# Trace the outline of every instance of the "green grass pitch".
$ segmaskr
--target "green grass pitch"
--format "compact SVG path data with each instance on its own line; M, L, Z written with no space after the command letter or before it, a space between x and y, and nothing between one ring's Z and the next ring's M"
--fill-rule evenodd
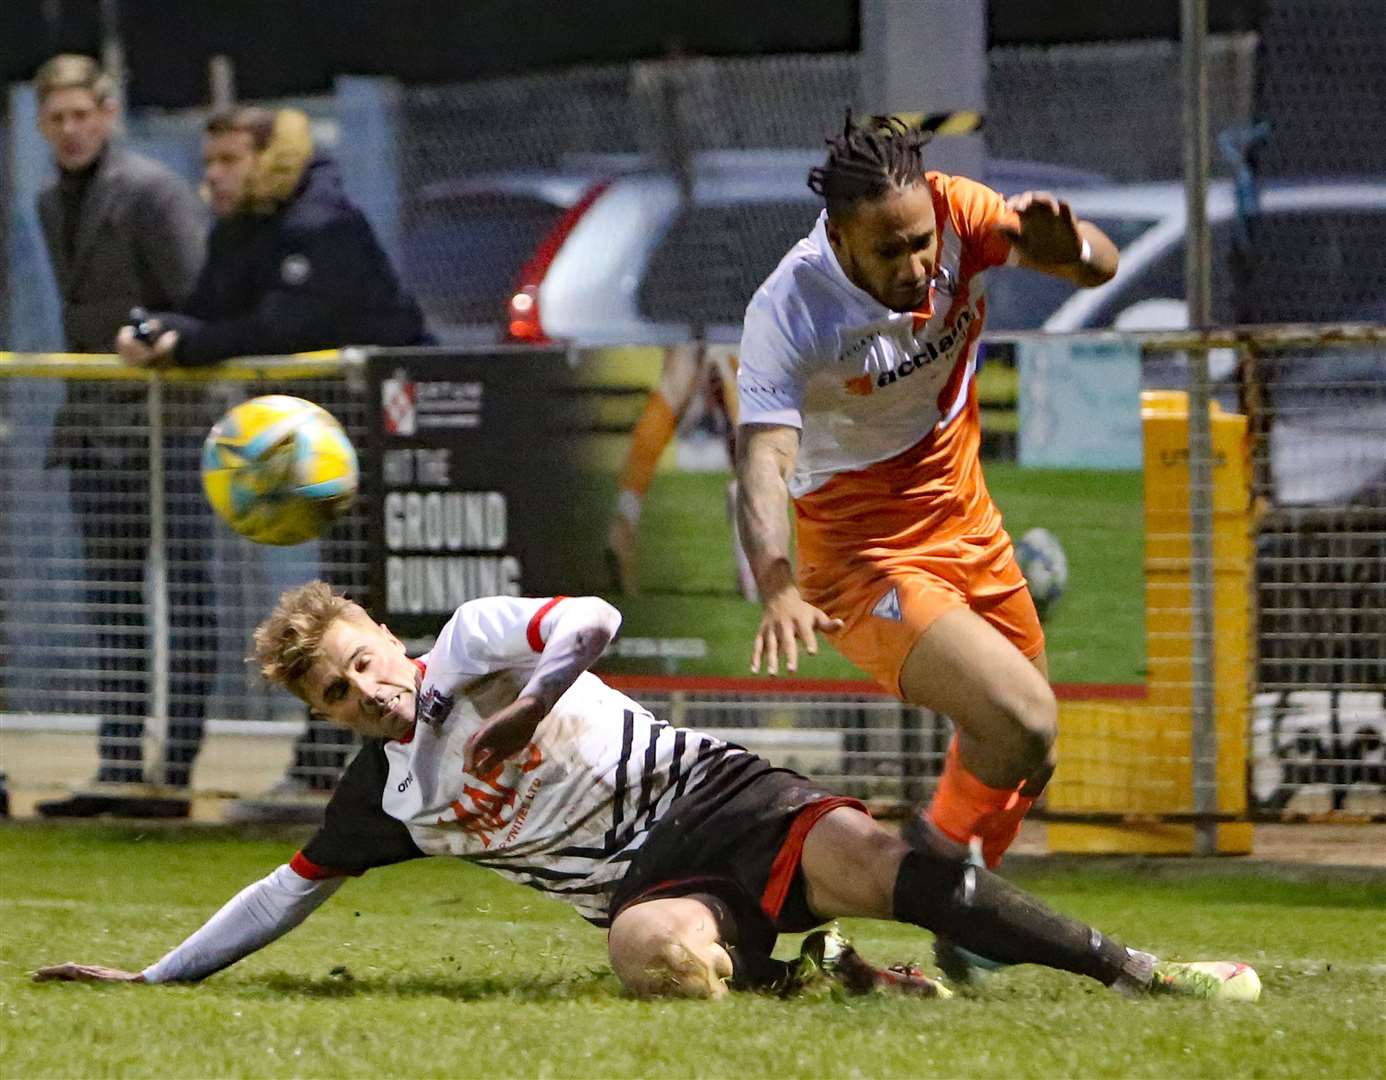
M603 934L552 901L450 859L433 859L375 872L348 884L303 926L267 949L198 986L144 987L30 983L27 973L41 964L73 959L134 968L156 959L237 890L289 856L296 841L196 829L154 830L9 825L0 829L0 1071L7 1078L124 1076L771 1077L997 1076L1010 1078L1078 1076L1379 1077L1386 1003L1385 877L1283 880L1262 868L1226 862L1021 867L1011 873L1049 901L1126 939L1175 956L1241 958L1258 966L1266 987L1260 1005L1214 1005L1169 999L1130 1001L1073 976L1029 968L1004 973L974 998L939 1002L884 998L790 1000L736 994L722 1003L639 1002L623 997L606 967ZM884 960L928 956L926 933L888 924L855 921L845 926L868 956Z

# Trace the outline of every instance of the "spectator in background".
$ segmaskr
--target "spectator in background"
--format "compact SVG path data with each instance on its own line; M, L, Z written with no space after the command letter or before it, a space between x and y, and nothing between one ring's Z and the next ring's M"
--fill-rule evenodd
M314 149L308 118L301 111L241 107L213 115L206 124L204 193L218 219L211 236L208 258L191 297L174 313L156 313L157 334L152 347L137 340L129 326L121 330L116 347L126 362L140 366L203 365L233 356L289 353L349 344L414 345L431 343L418 306L402 287L364 214L346 197L336 163ZM350 732L310 717L305 734L297 741L287 777L263 797L239 800L226 811L232 821L317 820L352 747ZM328 576L341 576L350 551L329 538L323 542L322 561Z
M132 307L175 308L188 296L205 257L206 211L184 181L162 165L112 141L118 114L113 82L90 57L58 55L44 64L35 75L40 130L51 149L59 177L39 195L38 210L61 297L66 348L75 352L108 353L118 328L127 322Z
M154 315L161 332L151 348L135 339L132 328L121 329L116 347L126 362L140 366L203 365L236 356L282 354L350 344L413 345L430 343L418 305L405 293L364 214L347 197L335 162L314 150L308 117L299 110L241 107L212 116L206 124L204 194L218 219L211 235L207 260L190 298L173 312Z
M188 185L167 168L112 141L119 113L113 81L90 57L60 54L44 64L35 75L40 132L51 148L58 176L38 198L38 212L61 299L66 349L75 352L106 352L133 307L174 307L188 295L205 256L206 212ZM142 783L141 742L148 695L146 630L142 592L148 539L148 468L144 387L100 381L68 383L68 400L56 418L52 463L69 467L73 511L82 535L88 610L100 628L96 643L104 665L91 689L101 702L98 772L93 790L38 806L41 814L87 816L111 812L132 816L184 816L188 801L126 786ZM171 788L185 788L200 736L207 679L206 617L198 606L188 619L171 627L175 659L164 780ZM207 587L202 564L208 532L204 515L170 516L168 557L183 577L179 583L197 595ZM170 446L169 497L196 496L197 471L192 449Z

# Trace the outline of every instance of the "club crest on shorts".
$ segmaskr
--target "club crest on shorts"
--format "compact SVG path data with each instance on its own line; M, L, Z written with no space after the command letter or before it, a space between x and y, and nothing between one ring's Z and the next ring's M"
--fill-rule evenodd
M872 615L880 618L898 622L902 620L898 590L892 586L881 598L871 610Z

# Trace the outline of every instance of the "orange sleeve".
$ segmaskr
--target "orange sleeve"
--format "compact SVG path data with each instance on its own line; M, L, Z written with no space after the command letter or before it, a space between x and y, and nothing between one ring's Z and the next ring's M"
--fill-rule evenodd
M1004 263L1011 252L1011 242L997 229L1001 224L1016 225L1016 216L1006 208L1004 196L979 182L952 175L946 181L946 196L955 226L964 243L964 249L975 273Z

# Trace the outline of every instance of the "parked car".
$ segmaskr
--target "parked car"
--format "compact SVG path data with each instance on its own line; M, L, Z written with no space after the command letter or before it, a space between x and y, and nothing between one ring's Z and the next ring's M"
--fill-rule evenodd
M1214 324L1386 322L1386 181L1365 180L1270 183L1263 188L1253 229L1254 254L1239 267L1234 259L1235 195L1229 182L1212 183L1207 202L1212 254L1212 320ZM1283 505L1335 505L1353 501L1383 502L1386 493L1386 350L1304 349L1270 354L1274 375L1264 398L1273 418L1268 448L1276 503ZM1009 308L1013 328L1061 332L1092 329L1179 330L1190 325L1184 295L1186 213L1182 185L1160 184L1099 188L1067 194L1079 214L1097 221L1152 221L1121 246L1121 264L1114 280L1097 289L1075 290L1039 275L1010 270L994 275L989 295ZM1209 354L1214 393L1230 408L1240 407L1235 352L1227 348ZM1181 355L1148 357L1141 372L1146 385L1181 386L1187 382L1187 360Z
M431 184L418 192L407 214L405 263L431 314L447 328L489 326L517 339L553 338L590 344L684 341L693 328L733 341L748 297L793 243L809 231L821 204L803 182L820 151L713 151L696 156L686 201L677 178L635 155L574 156L563 169L497 173ZM1230 181L1212 182L1207 200L1214 262L1213 315L1215 323L1386 319L1386 260L1375 238L1386 235L1386 181L1362 180L1267 185L1261 197L1261 228L1281 257L1259 260L1242 298L1229 271L1236 202ZM1022 271L1001 270L991 275L988 325L991 330L1171 329L1188 324L1182 308L1185 216L1184 189L1177 183L1114 185L1094 174L1038 162L991 161L985 180L1006 194L1032 188L1050 189L1110 235L1123 255L1118 275L1102 288L1080 291L1059 280Z
M687 200L676 177L636 155L571 157L563 169L495 173L431 184L418 191L406 210L404 266L410 283L445 338L464 339L497 334L521 340L560 339L587 345L665 343L686 340L696 328L716 340L737 341L746 301L791 245L810 231L822 203L804 183L810 166L821 162L821 151L712 151L695 157ZM987 180L1004 191L1048 186L1079 190L1106 182L1104 177L1079 170L1025 162L992 161Z
M1231 266L1237 205L1230 181L1213 181L1206 201L1212 248L1212 317L1215 324L1286 322L1380 321L1386 317L1386 257L1379 240L1386 235L1386 181L1364 180L1266 184L1261 194L1257 230L1269 257L1253 259L1240 296ZM996 273L990 286L992 329L1041 329L1058 332L1117 327L1125 329L1179 329L1189 325L1183 301L1186 217L1185 194L1180 183L1102 186L1056 193L1110 234L1122 253L1116 278L1098 289L1076 290L1062 282L1014 270Z
M703 153L694 159L687 198L675 177L632 155L572 159L563 169L492 174L434 184L419 191L409 210L405 261L412 283L445 339L571 340L583 346L673 343L699 332L712 341L736 342L746 301L790 246L809 231L822 204L803 182L819 151L739 151ZM1386 181L1367 179L1266 184L1255 227L1262 254L1232 272L1236 201L1230 181L1214 181L1209 194L1214 323L1386 321ZM1187 328L1184 288L1185 201L1182 184L1115 185L1094 174L1034 163L995 161L984 179L1004 194L1035 188L1051 190L1108 233L1122 253L1117 276L1099 289L1080 290L1046 275L1004 267L990 274L988 330L1065 332L1094 329L1154 330ZM1271 403L1280 416L1272 438L1277 490L1283 502L1337 502L1377 488L1386 471L1386 356L1376 350L1297 355L1276 385ZM1148 361L1142 372L1148 385L1179 385L1186 379L1182 356ZM1222 399L1236 406L1235 355L1226 350L1210 358Z

